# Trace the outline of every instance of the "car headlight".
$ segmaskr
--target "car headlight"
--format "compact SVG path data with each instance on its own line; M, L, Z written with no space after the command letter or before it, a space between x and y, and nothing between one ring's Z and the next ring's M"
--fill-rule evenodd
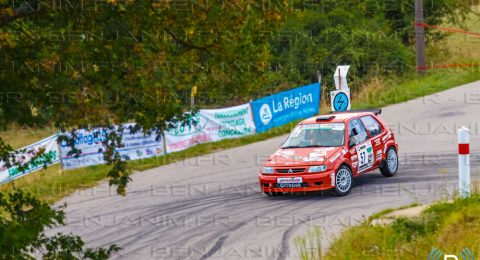
M318 166L310 166L309 170L307 171L310 173L317 173L326 171L327 167L326 165L320 165Z
M266 174L272 174L274 173L274 169L271 167L262 167L261 169L261 173Z

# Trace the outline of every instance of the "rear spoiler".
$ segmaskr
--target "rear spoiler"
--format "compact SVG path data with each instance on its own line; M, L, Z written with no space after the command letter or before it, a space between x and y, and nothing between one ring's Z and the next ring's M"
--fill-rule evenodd
M350 113L354 113L369 112L374 114L378 116L379 115L381 114L382 110L383 109L360 109L358 110L352 110L337 112L333 112L330 114L337 114Z

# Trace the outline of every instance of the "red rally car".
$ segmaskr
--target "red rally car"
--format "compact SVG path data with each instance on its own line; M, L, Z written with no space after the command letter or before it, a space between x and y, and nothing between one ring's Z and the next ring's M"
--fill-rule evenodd
M378 110L357 110L318 116L307 119L298 124L282 145L281 149L277 150L262 166L259 176L259 180L262 191L267 195L274 196L287 192L301 192L325 190L331 190L338 195L342 196L346 195L352 190L353 178L379 168L382 175L389 177L395 176L398 170L398 145L395 140L393 132L385 125L379 117L382 110Z

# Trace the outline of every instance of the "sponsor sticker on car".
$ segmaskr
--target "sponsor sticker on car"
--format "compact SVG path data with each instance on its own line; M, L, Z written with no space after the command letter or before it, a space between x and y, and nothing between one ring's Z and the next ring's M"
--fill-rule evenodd
M302 183L303 180L302 177L280 177L282 178L277 178L277 183L281 184L290 183Z
M376 159L377 161L381 161L383 157L383 155L382 150L378 150L376 154Z
M358 146L357 148L358 164L358 171L360 172L365 170L369 168L373 165L374 157L372 146L370 142L368 141L363 144Z
M283 177L281 178L277 178L277 184L275 184L275 187L278 188L299 188L303 186L302 181L303 181L302 177Z

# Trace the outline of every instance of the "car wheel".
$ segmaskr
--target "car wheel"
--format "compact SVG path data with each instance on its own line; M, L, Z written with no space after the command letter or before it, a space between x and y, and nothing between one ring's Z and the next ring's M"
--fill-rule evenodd
M342 165L337 171L335 175L335 186L334 193L339 196L344 196L348 194L351 190L353 185L353 178L351 170L346 166Z
M393 147L391 147L387 149L386 160L383 161L381 166L380 169L382 175L386 177L392 177L396 175L398 170L398 155L396 149Z
M283 195L283 193L279 192L264 192L265 194L269 196L273 196L274 197Z

